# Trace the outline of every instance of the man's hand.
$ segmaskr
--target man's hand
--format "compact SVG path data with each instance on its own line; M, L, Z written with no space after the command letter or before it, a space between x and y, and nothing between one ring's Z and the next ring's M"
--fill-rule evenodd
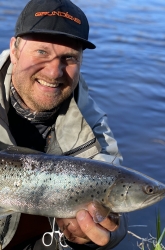
M63 232L66 238L70 241L79 244L85 244L91 241L96 244L102 246L106 245L109 241L110 239L110 235L109 231L115 231L118 227L118 226L110 217L106 217L105 219L98 223L95 223L93 219L93 213L94 215L96 209L93 203L91 203L88 207L88 211L86 210L81 210L77 213L76 218L72 219L62 219L56 218L56 221L59 227Z

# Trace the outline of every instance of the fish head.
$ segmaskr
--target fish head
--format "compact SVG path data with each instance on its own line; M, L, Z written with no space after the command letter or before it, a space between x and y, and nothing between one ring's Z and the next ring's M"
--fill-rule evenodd
M162 200L165 196L165 185L149 177L138 172L132 170L129 174L122 174L117 178L112 187L110 187L107 199L108 206L111 207L111 211L118 213L134 211L135 210L142 209Z

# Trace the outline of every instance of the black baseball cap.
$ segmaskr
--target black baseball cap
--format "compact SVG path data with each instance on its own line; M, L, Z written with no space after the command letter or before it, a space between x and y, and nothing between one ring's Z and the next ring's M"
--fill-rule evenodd
M30 0L23 10L18 18L15 29L15 37L31 34L57 35L64 36L64 38L69 37L81 41L84 48L94 49L96 46L88 40L89 28L88 20L83 11L69 0Z

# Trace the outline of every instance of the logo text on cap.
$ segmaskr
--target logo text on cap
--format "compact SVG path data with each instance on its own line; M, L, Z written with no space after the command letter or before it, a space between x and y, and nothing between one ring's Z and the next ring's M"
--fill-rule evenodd
M44 16L56 16L56 15L58 16L67 18L79 24L81 24L81 20L75 17L74 17L67 12L55 11L51 11L53 12L39 12L35 13L35 16L38 16L36 17L41 16L39 17Z

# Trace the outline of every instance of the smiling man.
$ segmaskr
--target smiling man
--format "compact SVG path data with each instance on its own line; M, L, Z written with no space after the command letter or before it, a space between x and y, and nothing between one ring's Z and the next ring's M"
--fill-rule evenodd
M82 44L68 37L66 43L63 38L56 37L55 44L53 39L44 38L37 33L37 40L34 36L30 36L19 38L19 47L15 38L11 38L11 61L13 64L13 71L12 82L17 92L21 97L25 103L31 110L38 111L43 111L50 110L57 107L72 94L78 83L80 68L82 60ZM15 46L17 43L17 49ZM25 59L29 58L29 60Z
M120 164L122 158L118 151L117 144L107 123L107 118L105 113L99 109L88 93L88 88L80 73L83 53L84 49L94 49L95 45L88 40L89 27L87 19L84 13L75 5L69 0L31 0L24 8L18 19L15 30L15 36L11 38L10 46L10 50L3 51L0 57L0 139L2 143L21 146L51 154L76 156L84 158L88 158ZM76 249L80 250L93 249L110 249L116 246L124 237L127 231L127 220L124 214L117 219L110 216L105 217L102 215L104 208L98 211L102 219L98 223L94 223L93 216L97 209L93 204L89 204L88 210L80 210L77 214L76 218L69 219L56 218L57 225L64 233L68 247L67 249ZM1 246L7 250L12 249L20 250L31 249L37 250L48 249L63 249L58 243L58 237L54 238L53 244L48 247L44 246L42 242L42 235L47 231L51 231L51 219L35 215L30 215L15 213L0 220L0 240Z

